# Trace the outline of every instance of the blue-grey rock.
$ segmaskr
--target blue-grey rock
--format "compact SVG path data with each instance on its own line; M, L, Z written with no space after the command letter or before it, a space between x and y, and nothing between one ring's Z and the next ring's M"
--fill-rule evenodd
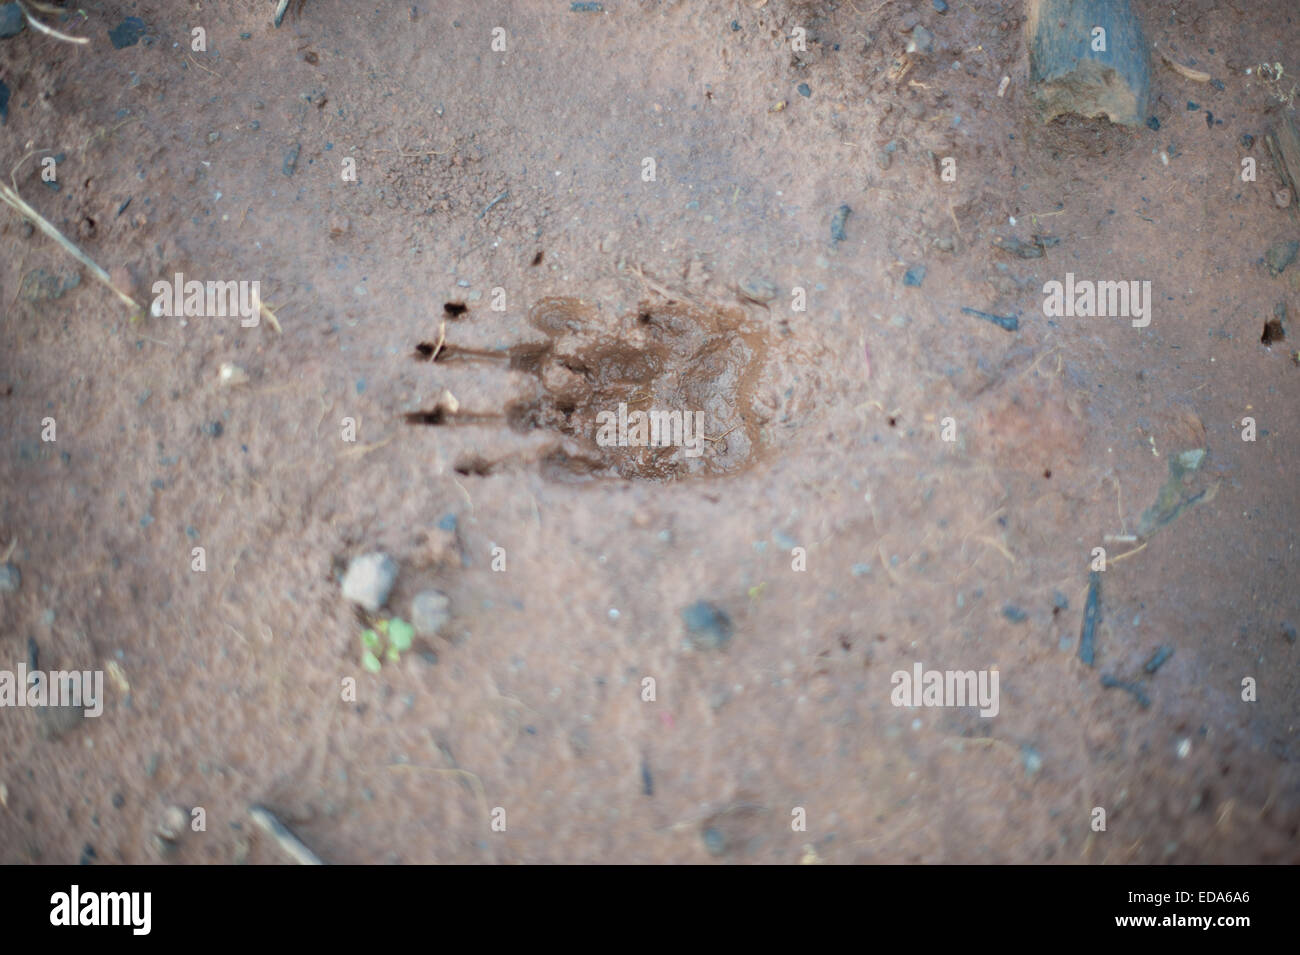
M727 613L708 601L699 601L682 610L682 619L692 646L699 649L719 649L728 643L734 631L732 623Z
M26 21L18 2L10 2L0 5L0 38L9 38L17 35L25 29Z

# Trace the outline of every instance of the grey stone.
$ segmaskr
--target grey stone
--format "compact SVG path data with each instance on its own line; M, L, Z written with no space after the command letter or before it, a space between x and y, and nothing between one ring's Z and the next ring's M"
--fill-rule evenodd
M425 590L416 595L411 604L410 613L412 626L420 636L437 636L450 620L449 598L438 590Z
M9 593L16 592L21 585L21 573L16 565L10 563L6 563L0 566L0 593Z
M342 593L345 598L371 612L378 611L386 602L397 576L398 566L386 553L377 552L361 555L352 559L342 582Z
M32 303L57 300L67 292L79 286L81 281L80 273L66 268L60 268L55 271L48 271L42 268L37 268L27 274L22 281L19 294L23 300Z
M0 38L9 38L17 35L25 29L26 21L18 2L10 2L0 5Z
M1284 240L1276 243L1265 253L1265 261L1271 274L1275 276L1284 271L1295 259L1300 249L1300 241L1294 240Z
M734 629L730 618L724 611L707 601L699 601L682 610L682 617L690 642L695 648L708 650L721 648L729 642Z
M914 52L929 53L933 51L935 42L934 34L922 26L917 26L912 32L912 38L907 47L908 52Z

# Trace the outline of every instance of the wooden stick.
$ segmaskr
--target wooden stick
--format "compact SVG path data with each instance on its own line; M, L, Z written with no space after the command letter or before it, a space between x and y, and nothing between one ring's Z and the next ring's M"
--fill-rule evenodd
M53 239L68 253L89 269L96 278L136 312L142 311L142 307L127 294L113 284L107 272L99 266L26 202L15 191L0 183L0 199L37 225L45 234Z
M323 865L322 860L296 836L269 810L261 806L253 805L250 809L250 814L255 824L269 834L283 851L299 865Z

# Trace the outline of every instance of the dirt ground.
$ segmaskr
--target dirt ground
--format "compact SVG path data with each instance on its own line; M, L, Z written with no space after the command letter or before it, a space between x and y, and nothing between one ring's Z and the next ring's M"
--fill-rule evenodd
M1153 63L1154 122L1134 130L1076 118L1042 124L1029 97L1023 4L993 0L812 2L530 2L305 0L275 30L268 1L81 3L88 15L49 23L94 42L81 48L32 31L0 41L0 78L10 90L0 166L26 200L147 306L159 279L257 281L278 322L131 314L102 284L10 209L0 211L0 559L0 666L105 671L103 715L0 708L0 862L277 863L288 859L249 819L250 804L266 805L327 863L810 862L1294 863L1300 860L1296 416L1300 333L1260 341L1277 305L1300 309L1300 264L1272 274L1264 255L1300 228L1263 141L1268 125L1293 113L1300 17L1282 0L1135 3L1150 42L1213 83ZM596 446L593 415L620 402L704 411L704 453ZM1151 281L1152 319L1046 317L1042 287L1076 278ZM998 671L1000 710L893 706L891 675L933 669ZM432 587L450 598L450 622L374 673L362 667L362 631ZM350 559L387 552L400 568L386 610L364 620L339 587ZM1095 548L1105 547L1093 666L1078 656ZM203 808L204 830L158 834L169 807ZM108 35L132 16L144 33L119 49ZM933 35L933 49L905 52L916 24ZM962 308L1019 319L1013 332ZM1174 651L1154 675L1143 668L1161 646ZM222 384L225 362L249 379Z

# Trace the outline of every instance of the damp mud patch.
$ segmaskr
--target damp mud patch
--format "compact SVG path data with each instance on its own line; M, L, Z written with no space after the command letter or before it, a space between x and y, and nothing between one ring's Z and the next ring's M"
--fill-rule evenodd
M662 482L736 474L753 465L762 452L759 430L766 415L755 413L755 390L769 354L765 336L740 309L707 307L679 302L641 302L635 310L615 315L577 297L551 297L539 301L528 311L528 325L543 337L501 350L465 349L445 340L418 343L414 358L441 366L464 361L491 362L527 376L531 386L498 409L485 413L443 406L406 414L407 423L438 426L499 424L520 435L544 432L556 436L536 461L543 475L554 480L605 478ZM479 455L473 473L489 474L509 461L493 462Z

